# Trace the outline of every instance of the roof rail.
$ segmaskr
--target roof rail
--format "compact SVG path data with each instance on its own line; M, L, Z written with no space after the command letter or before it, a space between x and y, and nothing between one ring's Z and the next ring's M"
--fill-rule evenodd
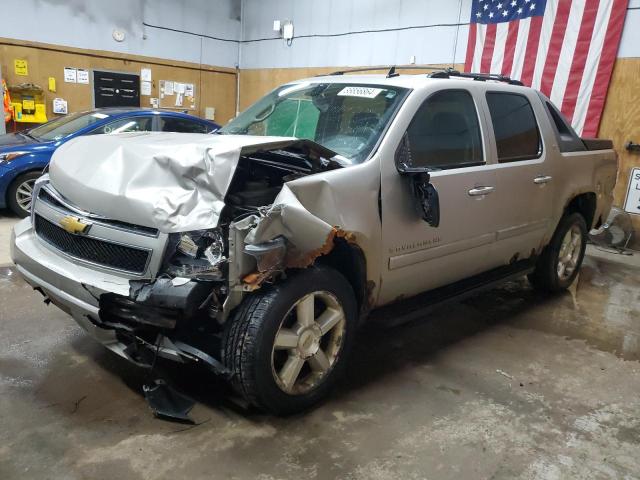
M338 71L327 74L319 75L320 76L327 76L342 75L350 73L356 73L361 72L374 71L387 70L387 78L395 77L399 75L395 70L429 70L442 71L444 67L435 67L411 65L392 65L394 66L388 65L390 66L385 66L367 67Z
M453 77L470 78L477 81L497 81L519 86L525 86L521 81L512 79L510 77L498 74L477 73L467 72L461 72L450 68L442 71L435 72L429 75L430 78L449 78Z

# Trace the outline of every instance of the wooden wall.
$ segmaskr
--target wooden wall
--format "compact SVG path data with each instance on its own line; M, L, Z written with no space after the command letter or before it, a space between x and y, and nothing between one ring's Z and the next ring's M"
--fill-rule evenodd
M619 169L618 180L615 192L615 202L618 207L623 205L628 185L630 172L633 167L640 167L640 153L630 153L624 147L630 140L640 144L640 58L623 58L616 61L611 82L599 131L599 137L612 139L616 150L619 156ZM633 244L634 248L640 249L640 215L631 215L636 234Z
M616 61L599 131L599 137L612 139L619 158L619 175L615 195L615 203L618 207L623 205L628 184L631 168L640 166L640 153L628 153L624 147L629 140L640 143L640 58L621 58ZM330 67L326 68L307 68L242 70L240 74L240 105L242 110L269 91L284 83L302 78L315 76L342 69L341 67ZM640 216L632 215L634 227L637 233L633 245L640 249ZM416 71L406 71L406 73L416 73ZM462 64L455 67L462 69Z
M42 87L45 91L48 119L57 117L52 112L52 99L58 97L67 100L69 111L74 112L92 109L93 81L88 85L84 84L65 83L63 77L64 67L70 67L86 69L107 70L140 74L141 68L151 68L153 84L151 96L141 96L141 106L150 107L150 98L158 96L159 80L168 80L194 84L196 89L196 110L189 112L204 119L205 107L212 107L216 109L215 121L222 125L235 116L236 88L236 73L234 69L203 66L196 64L107 52L79 49L11 40L0 38L0 64L2 68L2 75L10 86L26 82L34 83ZM29 76L17 76L14 72L14 59L23 59L28 61ZM48 91L48 77L55 77L57 88L55 94Z

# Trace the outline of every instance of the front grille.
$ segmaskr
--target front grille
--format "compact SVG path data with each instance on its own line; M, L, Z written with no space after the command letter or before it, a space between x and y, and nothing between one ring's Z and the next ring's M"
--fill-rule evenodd
M106 267L138 274L142 274L145 270L150 253L149 251L83 236L70 234L62 228L36 214L35 219L35 229L38 236L42 239L63 252L73 257Z

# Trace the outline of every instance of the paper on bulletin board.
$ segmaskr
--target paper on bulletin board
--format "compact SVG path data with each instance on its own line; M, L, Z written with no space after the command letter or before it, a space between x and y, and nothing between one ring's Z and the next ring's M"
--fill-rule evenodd
M174 91L178 94L184 94L186 89L184 83L176 82L174 82Z
M153 108L159 108L159 99L156 97L152 98L150 98L150 104L152 107Z
M67 114L68 112L68 106L67 101L61 98L55 98L53 101L53 113L58 114Z
M140 94L146 96L150 96L152 92L152 83L148 81L142 81L141 83Z
M146 82L151 82L152 80L152 74L151 69L147 68L142 68L140 78L141 76L141 81Z
M64 70L64 81L67 83L76 83L77 81L77 69L75 68L69 67L65 67Z
M90 83L89 78L89 73L87 70L81 69L77 69L77 83L82 84L88 84Z
M56 92L56 81L55 77L48 77L48 88L50 92Z
M174 94L174 85L172 81L164 81L164 87L163 91L164 95L165 95L169 96Z
M28 74L28 63L26 60L20 59L14 59L14 70L16 75L21 76L27 76Z

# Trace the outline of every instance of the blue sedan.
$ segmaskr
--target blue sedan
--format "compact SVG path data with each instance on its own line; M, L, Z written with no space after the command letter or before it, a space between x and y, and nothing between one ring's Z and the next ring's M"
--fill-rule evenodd
M31 194L35 181L49 162L53 153L59 146L73 138L84 135L107 134L142 131L156 131L194 133L211 133L220 128L216 123L182 113L170 111L133 108L106 108L67 115L27 131L4 135L0 135L0 208L9 208L22 218L29 215L31 204Z

